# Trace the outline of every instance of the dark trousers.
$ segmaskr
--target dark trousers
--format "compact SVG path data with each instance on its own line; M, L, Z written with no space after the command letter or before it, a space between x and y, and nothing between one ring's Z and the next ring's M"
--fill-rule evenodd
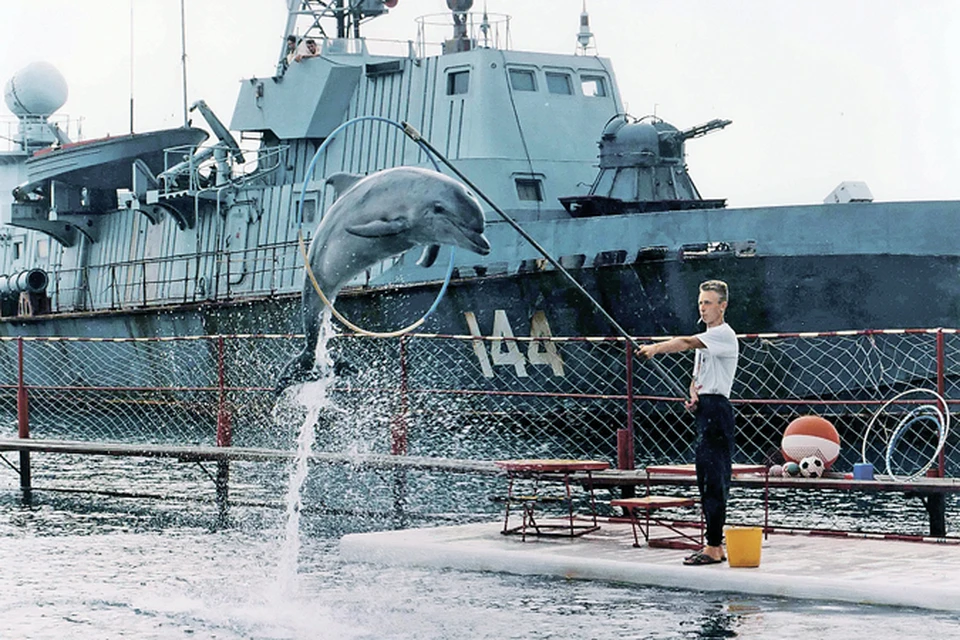
M700 395L695 415L698 431L698 439L695 458L698 487L706 526L706 543L711 546L719 546L722 542L731 477L732 459L734 444L734 417L732 407L728 399L720 394Z

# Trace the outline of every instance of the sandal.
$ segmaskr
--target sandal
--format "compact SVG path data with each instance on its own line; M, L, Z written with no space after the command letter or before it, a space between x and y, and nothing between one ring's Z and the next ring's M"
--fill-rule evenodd
M723 559L715 559L701 551L693 554L684 559L683 563L684 565L693 566L717 564L723 563Z
M693 557L704 553L702 550L697 552L696 552L686 557L685 560L689 560L693 558ZM727 559L726 555L722 555L720 559L720 562L725 562L728 560Z

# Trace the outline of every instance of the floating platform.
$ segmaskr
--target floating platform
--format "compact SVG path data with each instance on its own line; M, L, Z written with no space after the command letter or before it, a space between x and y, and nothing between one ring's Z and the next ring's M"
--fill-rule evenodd
M763 541L760 567L738 569L727 565L685 566L681 562L690 551L633 546L633 534L628 523L604 521L598 531L576 538L533 537L501 534L502 521L455 526L345 535L340 544L340 557L347 562L365 562L392 565L558 577L710 591L734 592L767 596L960 611L960 548L956 545L885 540L773 534Z

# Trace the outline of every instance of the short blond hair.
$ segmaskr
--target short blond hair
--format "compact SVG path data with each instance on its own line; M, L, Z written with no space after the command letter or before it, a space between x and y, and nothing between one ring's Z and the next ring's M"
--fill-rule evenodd
M719 296L719 302L726 302L728 299L728 286L724 281L718 280L708 280L700 284L699 289L701 292L708 291L716 292Z

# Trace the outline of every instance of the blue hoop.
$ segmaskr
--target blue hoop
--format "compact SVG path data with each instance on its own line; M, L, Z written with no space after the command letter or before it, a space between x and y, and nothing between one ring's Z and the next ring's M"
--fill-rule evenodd
M917 423L931 421L936 425L939 444L937 448L938 453L945 438L943 415L935 405L922 405L913 409L903 417L890 437L885 456L885 464L888 475L894 476L891 459L900 439L911 426ZM932 459L919 473L925 473L933 463Z
M375 121L385 123L404 131L404 127L395 121L378 116L358 116L343 123L333 130L319 146L305 172L298 205L298 234L302 240L303 214L308 176L312 175L316 164L322 153L326 151L327 146L339 132L353 125L363 121ZM450 246L450 257L447 272L440 290L433 303L419 321L410 327L420 326L436 310L448 287L451 280L455 262L455 247ZM440 172L439 166L431 151L418 139L417 145L424 151L438 173ZM309 265L305 263L305 267L309 269ZM329 306L333 309L332 301Z

